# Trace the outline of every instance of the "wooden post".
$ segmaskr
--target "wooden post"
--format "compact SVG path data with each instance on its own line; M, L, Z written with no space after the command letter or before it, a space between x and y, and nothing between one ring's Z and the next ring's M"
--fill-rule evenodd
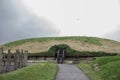
M19 56L19 68L23 67L22 66L22 53L20 51Z
M23 66L23 62L24 61L23 54L23 50L21 50L21 69Z
M4 50L2 50L3 59L2 57L3 66L7 65L6 64L6 53L5 55Z
M2 64L3 52L3 48L0 48L0 74L2 70Z
M23 66L25 67L26 62L25 59L25 50L23 53Z
M17 48L15 55L14 53L14 62L15 70L20 67L20 58L19 54L20 56L20 52Z
M18 50L16 50L16 52L14 54L14 68L16 71L17 67L17 56Z
M20 56L21 66L21 68L24 67L24 54L22 49Z
M12 50L8 49L7 60L6 70L7 72L10 71L11 61L11 55L12 57L11 51Z
M28 65L27 64L28 56L28 51L26 50L24 54L24 63L25 61L24 66Z
M20 68L20 51L18 49L17 54L17 68Z

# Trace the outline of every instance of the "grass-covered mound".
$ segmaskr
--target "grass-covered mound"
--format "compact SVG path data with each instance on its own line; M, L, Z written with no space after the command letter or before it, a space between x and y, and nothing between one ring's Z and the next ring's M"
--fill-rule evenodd
M23 44L27 42L45 42L53 40L59 40L57 41L66 40L76 40L89 43L90 44L102 45L99 40L99 38L93 37L88 37L84 36L80 37L77 36L73 37L49 37L41 38L37 38L25 39L12 42L5 44L3 45L7 47L15 46Z
M38 56L45 57L43 56L50 57L54 57L55 55L56 48L66 48L66 53L67 51L66 56L67 57L96 57L105 56L118 55L115 53L108 53L99 51L97 52L83 51L78 51L70 48L68 45L64 44L58 44L60 45L55 45L51 47L48 51L44 52L34 53L29 54L29 56Z
M0 80L56 80L56 75L58 68L59 67L55 64L46 62L45 63L41 63L31 66L21 69L11 72L4 74L0 74Z
M101 38L94 37L80 36L71 36L69 37L53 37L37 38L25 39L12 42L7 43L2 45L4 48L4 49L8 50L6 49L10 49L14 51L17 49L20 49L27 50L31 53L35 53L48 51L51 46L62 44L65 44L69 46L73 49L79 51L83 51L96 52L100 51L110 53L120 53L120 42L119 42L112 40L105 39Z
M119 80L120 78L120 56L114 56L112 57L105 57L99 58L95 60L88 64L86 63L80 64L78 65L91 79L92 80ZM95 65L97 64L97 66L96 67L92 67Z

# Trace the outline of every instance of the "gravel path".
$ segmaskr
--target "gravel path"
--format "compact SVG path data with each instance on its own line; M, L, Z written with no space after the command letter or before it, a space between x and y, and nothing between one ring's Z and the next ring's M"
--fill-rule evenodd
M79 69L75 66L77 65L67 64L59 64L59 72L58 72L56 80L89 80L87 76Z

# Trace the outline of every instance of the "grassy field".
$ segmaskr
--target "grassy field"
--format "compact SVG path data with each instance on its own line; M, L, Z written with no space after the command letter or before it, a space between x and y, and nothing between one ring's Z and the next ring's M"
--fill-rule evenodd
M79 36L75 36L73 37L51 37L41 38L37 38L25 39L12 42L8 43L2 45L6 50L10 48L11 49L14 51L17 49L29 50L30 53L35 53L48 51L51 46L62 44L65 44L71 47L71 49L77 50L80 51L92 51L90 52L94 51L96 52L101 51L109 53L120 53L120 42L115 41L111 40L105 39L94 37Z
M98 58L92 62L92 65L97 64L100 66L105 65L105 64L117 61L120 61L120 56L111 56L107 57L104 57Z
M120 56L115 56L111 57L104 57L98 58L90 63L86 63L78 64L78 67L82 69L91 79L92 80L120 80ZM97 71L94 66L93 68L93 64L94 65L97 64L99 69Z
M56 80L56 75L58 68L59 67L55 64L46 62L44 63L40 63L32 66L26 67L22 69L21 69L11 72L4 74L0 74L0 80Z
M99 76L96 72L97 71L93 71L95 70L91 67L93 66L89 66L91 65L87 63L81 63L83 64L79 64L78 66L82 71L83 69L83 71L90 79L91 80L103 80L105 79L101 79L103 78Z

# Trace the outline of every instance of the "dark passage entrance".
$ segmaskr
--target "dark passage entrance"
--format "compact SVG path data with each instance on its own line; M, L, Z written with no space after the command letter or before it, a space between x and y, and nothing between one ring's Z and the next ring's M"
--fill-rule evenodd
M57 60L57 63L63 63L66 53L66 48L64 48L56 47L55 54L55 60Z

